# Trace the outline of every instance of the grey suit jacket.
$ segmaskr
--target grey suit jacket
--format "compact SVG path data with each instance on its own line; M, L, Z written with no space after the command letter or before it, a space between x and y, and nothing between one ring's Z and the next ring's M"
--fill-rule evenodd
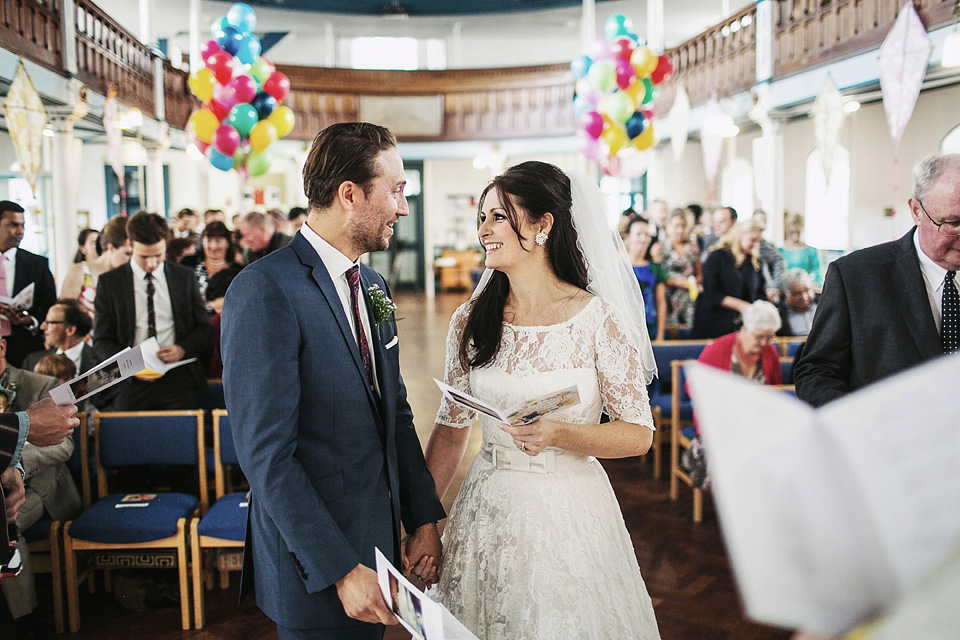
M806 344L793 372L798 397L817 407L878 380L942 355L942 346L929 301L911 230L899 240L856 251L831 263L826 274L823 291Z

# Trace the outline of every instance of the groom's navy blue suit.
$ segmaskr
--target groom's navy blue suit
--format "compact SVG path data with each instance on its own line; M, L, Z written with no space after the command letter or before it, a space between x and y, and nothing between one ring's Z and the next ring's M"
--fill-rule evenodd
M334 285L316 250L299 232L289 245L249 265L233 281L226 296L222 319L223 382L238 457L251 486L242 597L253 575L257 604L277 624L296 629L331 629L363 624L345 616L334 583L361 563L374 568L374 547L378 547L399 566L400 521L408 532L445 516L426 466L399 368L396 326L392 320L377 326L371 315L372 340L369 348L376 362L380 398L370 391L357 344ZM361 265L362 291L375 284L387 292L386 282L374 271Z

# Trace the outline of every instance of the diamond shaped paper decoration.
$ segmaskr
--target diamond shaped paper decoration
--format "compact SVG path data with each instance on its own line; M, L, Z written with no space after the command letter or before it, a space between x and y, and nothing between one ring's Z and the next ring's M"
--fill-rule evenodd
M671 135L671 145L675 161L679 163L683 157L688 135L690 108L690 103L688 95L682 83L677 91L674 103L669 113L669 123Z
M904 130L910 118L919 94L926 71L932 47L924 27L911 2L906 2L895 23L881 45L878 56L879 73L883 103L889 127L895 146L898 146Z
M814 120L816 146L821 159L825 180L829 181L835 149L837 145L842 128L845 115L842 96L828 72L825 78L820 91L814 103L812 115Z
M724 115L723 109L714 93L705 105L703 124L700 131L700 136L705 175L708 183L708 187L711 195L715 187L723 143L722 133L712 124L722 119Z
M32 82L22 62L19 60L15 76L2 107L7 125L21 169L21 173L35 193L39 174L42 164L42 133L47 121L47 114L41 99Z

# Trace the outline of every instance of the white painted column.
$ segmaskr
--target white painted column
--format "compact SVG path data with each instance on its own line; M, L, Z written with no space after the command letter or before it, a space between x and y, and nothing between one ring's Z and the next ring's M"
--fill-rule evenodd
M204 64L201 54L201 39L200 30L201 0L190 0L188 15L189 33L189 67L191 73L203 68Z
M449 57L450 67L456 69L462 68L462 21L456 21L453 26L451 38Z
M590 45L596 37L596 13L595 0L583 0L582 5L581 32L582 45L581 49L588 52Z
M62 0L61 7L61 22L63 62L64 70L68 72L71 76L76 76L78 69L76 35L76 10L74 0Z
M768 221L765 235L767 239L776 244L782 244L784 237L784 224L783 220L784 204L785 176L784 121L778 118L769 117L760 121L762 136L757 142L760 147L760 163L754 163L765 168L766 175L755 174L755 189L761 207L767 214Z
M50 123L54 132L51 148L51 185L52 195L50 212L52 221L53 237L51 244L52 270L56 281L62 282L67 270L71 266L76 247L76 238L78 227L75 205L79 187L73 165L75 159L74 148L73 125L75 118L71 115L51 114Z
M665 50L664 21L664 15L663 0L647 0L647 45L650 50L657 55L662 54Z
M324 25L324 40L326 45L325 58L325 66L330 68L337 67L337 45L332 21L326 21Z
M165 197L163 177L163 149L159 147L147 147L146 152L147 159L146 168L146 210L163 216L165 211Z
M154 44L154 40L152 30L152 0L139 0L139 38L142 43L149 45Z
M773 53L774 19L775 4L773 0L758 0L756 4L756 25L755 29L756 37L755 53L756 57L756 83L770 82L773 74Z

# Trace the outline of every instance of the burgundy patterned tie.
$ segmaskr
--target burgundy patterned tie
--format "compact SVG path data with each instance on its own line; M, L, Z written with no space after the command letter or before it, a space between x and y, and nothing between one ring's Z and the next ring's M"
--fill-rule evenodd
M368 382L372 391L375 391L374 381L371 357L368 341L361 321L360 300L363 296L360 292L360 285L359 266L355 265L346 271L346 276L350 287L353 312L357 334L357 340L360 351L362 361L365 369Z

